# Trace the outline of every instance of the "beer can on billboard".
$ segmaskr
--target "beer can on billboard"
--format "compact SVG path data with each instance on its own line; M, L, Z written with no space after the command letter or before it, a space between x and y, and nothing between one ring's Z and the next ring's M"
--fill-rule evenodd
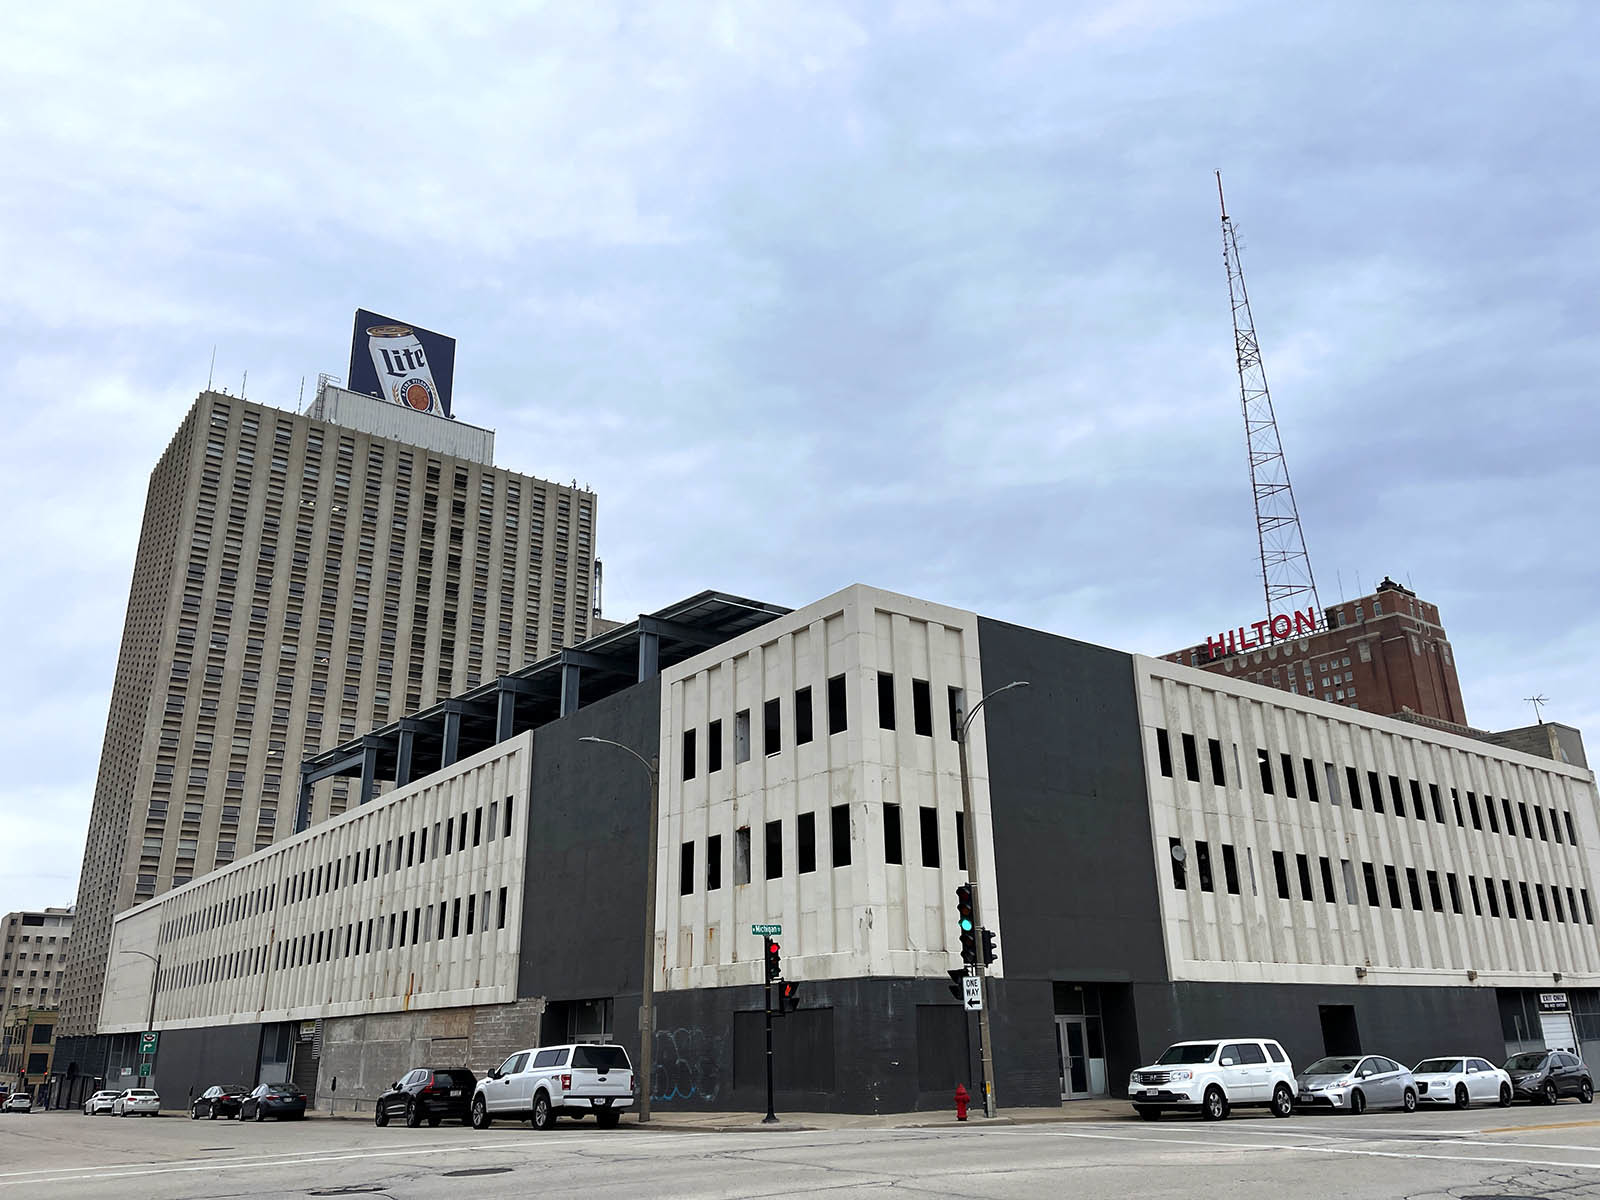
M367 330L368 346L375 371L386 389L388 399L417 411L441 412L437 390L422 346L411 327L391 324L370 326Z
M455 346L453 338L367 310L357 310L352 340L348 386L350 390L378 397L414 411L452 418L452 382Z

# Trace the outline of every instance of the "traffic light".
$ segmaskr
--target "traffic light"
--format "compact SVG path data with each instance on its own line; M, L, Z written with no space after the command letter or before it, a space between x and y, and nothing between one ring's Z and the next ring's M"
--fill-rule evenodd
M968 973L964 967L959 969L952 969L947 972L951 981L949 986L952 996L959 1001L964 1000L964 986L963 981Z
M977 935L973 902L973 891L971 883L964 883L957 888L958 919L962 960L966 965L975 965L977 961Z
M985 967L991 966L996 961L997 953L994 932L984 928L981 932L982 943L983 963Z
M779 989L780 1003L780 1010L784 1012L792 1012L797 1009L800 998L800 984L792 981L786 981L781 984Z
M769 982L779 979L782 973L779 944L775 941L769 940L766 947L766 977Z

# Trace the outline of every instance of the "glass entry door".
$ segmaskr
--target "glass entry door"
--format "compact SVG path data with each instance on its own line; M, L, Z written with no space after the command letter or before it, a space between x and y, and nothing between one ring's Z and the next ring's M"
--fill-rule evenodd
M1091 1089L1085 1025L1085 1017L1057 1016L1056 1021L1058 1049L1060 1064L1061 1092L1063 1099L1085 1099L1091 1096Z
M1056 1016L1056 1028L1062 1100L1108 1096L1103 1040L1099 1016Z

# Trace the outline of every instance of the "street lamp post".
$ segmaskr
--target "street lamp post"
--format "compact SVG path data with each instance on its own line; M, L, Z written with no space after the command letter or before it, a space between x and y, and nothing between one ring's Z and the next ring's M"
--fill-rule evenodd
M139 955L148 959L153 963L148 1020L146 1024L146 1031L153 1031L154 1020L157 992L159 984L159 977L161 958L160 954L152 955L141 950L124 949L118 953Z
M980 1051L984 1110L986 1118L993 1118L996 1114L993 1078L993 1056L991 1040L982 933L986 929L979 868L981 862L969 777L968 732L975 717L988 700L1005 691L1030 686L1029 680L1011 682L986 694L964 715L957 738L962 799L964 837L967 849L973 912L976 918L977 936L975 973L983 993L983 1005L979 1011Z
M158 986L161 957L159 954L154 955L138 950L125 949L118 952L122 954L135 954L149 959L153 964L148 1021L146 1025L147 1030L153 1029L156 999Z
M645 913L644 923L645 929L640 1018L640 1104L638 1117L639 1123L649 1123L653 1064L653 991L657 865L657 846L659 811L659 772L657 758L647 759L628 746L606 738L583 736L578 741L611 746L632 756L644 767L648 774L650 787L649 802Z

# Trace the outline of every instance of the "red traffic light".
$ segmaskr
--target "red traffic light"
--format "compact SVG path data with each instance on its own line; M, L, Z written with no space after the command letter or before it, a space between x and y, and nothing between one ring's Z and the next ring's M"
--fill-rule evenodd
M782 973L780 953L780 945L775 941L768 940L766 950L766 977L769 982L780 978Z

